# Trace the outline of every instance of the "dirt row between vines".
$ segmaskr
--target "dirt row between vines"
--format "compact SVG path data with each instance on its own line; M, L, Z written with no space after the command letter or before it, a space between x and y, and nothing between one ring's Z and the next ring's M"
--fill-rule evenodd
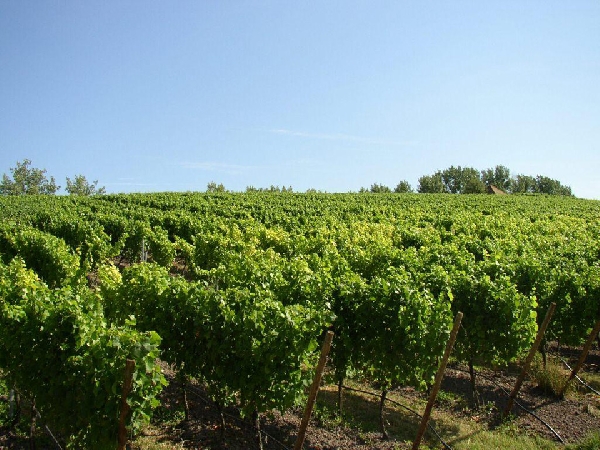
M168 415L176 411L182 414L182 392L172 372L167 369L166 374L171 383L163 394L162 410L165 416L157 419L149 434L154 442L162 442L175 448L246 449L258 448L255 429L249 419L240 419L236 408L224 409L226 428L222 437L219 411L200 386L191 386L188 395L190 411L189 419L169 420ZM447 368L442 387L446 395L438 401L433 413L434 424L436 411L476 422L485 429L493 430L501 424L501 414L516 378L517 372L482 370L477 377L477 398L473 401L470 379L465 366L452 365ZM335 421L333 409L319 413L318 408L310 423L304 448L318 450L351 449L355 450L378 449L382 450L410 448L420 420L417 416L409 412L399 417L395 411L388 413L390 422L404 421L403 431L397 435L391 433L391 439L383 440L377 422L365 426L352 426L346 422ZM566 443L576 443L600 428L600 398L593 394L578 393L561 400L544 392L528 379L524 384L517 401L549 424ZM293 448L303 411L301 407L292 410L261 417L261 426L264 432L264 448L268 450L283 450ZM557 437L539 420L515 406L513 424L520 433L536 434L558 443ZM409 405L417 400L426 401L426 395L409 388L402 388L393 392ZM335 404L337 397L337 386L325 385L319 394L320 403ZM588 357L585 370L598 373L600 369L600 352L594 349ZM370 408L372 417L376 417L379 399L375 397L361 396L366 408ZM427 438L431 445L443 447L430 433ZM564 349L563 357L576 355L575 350ZM345 397L359 395L345 390ZM143 449L139 444L133 448Z
M223 411L226 427L223 435L219 410L200 385L191 383L188 390L189 419L183 417L183 391L172 370L163 364L163 370L170 384L161 395L161 406L157 409L153 422L132 445L133 450L143 450L149 447L192 449L258 449L255 430L249 419L241 419L236 408L228 408ZM345 391L345 407L350 416L357 416L355 409L365 409L368 424L357 419L340 421L335 419L335 406L337 399L337 387L328 383L320 390L318 404L309 427L304 448L314 450L350 449L355 450L386 450L410 448L421 418L408 411L400 414L397 408L385 408L391 439L384 440L378 428L379 397ZM437 426L436 415L446 414L461 420L476 422L483 429L495 430L501 423L501 414L516 378L517 372L482 370L477 377L477 398L473 401L470 379L465 366L451 364L446 371L440 396L432 414L432 423ZM552 427L566 443L579 442L591 433L600 430L600 397L592 393L578 393L559 399L544 392L531 381L526 380L517 400ZM293 449L303 411L301 407L284 412L261 416L264 450ZM558 442L556 436L535 417L515 406L513 424L519 433L534 434ZM14 430L3 427L0 431L0 449L25 449L30 447L27 437L15 435ZM411 388L400 388L391 393L404 405L425 404L426 395ZM585 372L600 374L600 351L594 349L588 357L584 368ZM440 430L452 446L455 434L446 423ZM566 348L561 351L561 356L571 361L577 357L577 350ZM427 436L429 444L437 448L443 447L430 432ZM43 430L37 429L41 442L45 441ZM379 394L375 389L361 385L364 389ZM411 406L420 414L424 408ZM55 448L49 443L38 448Z

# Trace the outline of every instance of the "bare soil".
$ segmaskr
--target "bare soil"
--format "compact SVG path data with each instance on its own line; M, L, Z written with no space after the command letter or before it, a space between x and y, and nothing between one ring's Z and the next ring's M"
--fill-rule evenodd
M512 411L516 428L527 434L536 434L556 442L573 443L579 442L592 432L600 430L600 398L595 394L577 393L561 399L540 389L530 380L526 380L517 398L518 403L535 414L537 418L515 404ZM259 448L255 429L249 419L241 419L234 408L224 410L225 431L222 435L219 410L207 397L200 386L192 386L188 394L190 417L166 428L159 423L155 428L157 441L171 442L184 448L229 449L250 449ZM501 415L518 374L518 367L508 371L482 370L477 375L477 396L473 399L469 374L464 366L454 365L447 368L442 387L443 392L452 394L453 401L439 400L433 411L443 411L459 417L475 421L484 427L493 430L502 423ZM385 440L377 429L378 422L366 427L356 427L314 414L308 430L304 448L315 450L349 449L356 450L376 449L381 450L410 448L420 420L417 416L408 413L403 418L409 431ZM292 410L261 417L264 448L270 450L293 449L303 412L301 407ZM162 406L168 410L181 409L182 394L172 375L167 371L171 384L164 394ZM600 369L600 352L596 349L588 356L584 370L598 373ZM409 388L402 388L394 392L405 398L408 406L416 397L426 401L426 395ZM336 386L328 386L318 395L328 403L335 403L337 396ZM572 361L578 357L578 349L562 348L559 355ZM375 418L379 399L374 397L370 402ZM435 445L435 436L429 435L428 441ZM345 396L353 394L346 390Z
M200 385L190 384L188 392L189 419L183 417L183 392L172 370L165 366L164 371L170 383L162 394L162 401L152 425L143 434L168 448L201 449L258 449L256 430L249 418L242 419L235 407L222 410L225 426L223 431L219 408L210 400ZM526 380L517 399L522 406L535 414L539 419L517 406L513 408L513 422L520 431L529 434L536 434L559 443L559 437L565 443L579 442L592 432L600 429L600 396L582 391L560 399L542 390L530 380ZM452 365L447 368L441 391L451 395L439 398L434 410L433 417L439 412L451 414L457 418L473 420L485 428L493 430L502 423L501 415L518 374L517 369L501 371L483 370L477 374L477 396L473 398L468 370L461 365ZM390 413L389 421L400 420L405 422L403 430L388 440L383 439L376 422L362 426L332 419L331 411L317 411L310 422L304 448L312 450L329 450L340 449L363 450L371 449L384 450L410 448L421 419L410 412L399 418ZM301 407L282 413L277 412L260 418L263 446L267 450L293 449L303 412ZM3 427L0 431L0 450L30 448L28 440L15 434L13 430ZM409 388L402 388L393 392L406 400L408 406L417 399L426 400L426 395ZM584 370L598 374L600 370L600 351L594 349L587 358ZM319 392L319 403L335 404L337 396L336 387L327 385ZM578 357L578 349L562 348L559 355L572 362ZM377 417L378 397L358 400L368 403L373 417ZM42 430L37 449L56 447L45 438ZM443 448L433 435L428 434L428 443ZM350 391L345 391L346 398L358 395ZM142 450L143 446L134 443L132 448Z

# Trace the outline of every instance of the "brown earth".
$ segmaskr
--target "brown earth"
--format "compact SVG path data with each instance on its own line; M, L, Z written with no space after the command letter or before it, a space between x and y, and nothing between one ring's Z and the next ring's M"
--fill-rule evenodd
M173 371L165 366L164 370L170 384L162 393L162 404L153 420L154 424L143 433L146 438L170 448L199 449L253 449L258 447L255 429L249 419L241 419L235 407L224 410L225 431L222 435L221 418L218 409L199 385L191 385L188 390L189 420L183 418L182 391ZM543 391L530 380L526 380L518 397L518 402L548 424L556 434L539 420L517 406L513 407L514 421L520 432L539 435L559 443L558 435L566 443L578 442L592 432L600 429L600 396L590 393L578 393L561 400ZM440 396L433 413L433 419L441 411L477 422L485 428L493 429L501 423L500 416L516 378L517 371L500 371L484 370L477 374L477 397L473 400L469 375L465 366L451 365L446 371L442 387L447 396ZM402 416L386 407L386 417L392 430L400 429L399 434L390 433L392 439L384 440L378 429L378 423L347 425L335 420L332 410L316 409L310 424L304 448L312 450L329 450L340 449L363 450L371 449L384 450L410 448L420 420L417 416L409 412ZM265 450L293 449L302 414L301 407L286 412L262 416L260 420ZM0 431L0 450L30 448L27 439L18 437L4 426ZM371 409L371 419L377 416L379 398L366 396L345 390L346 407L354 405L347 400L357 399ZM409 405L417 398L425 400L427 395L408 388L393 391L395 397L404 398L403 404ZM319 394L319 402L334 405L337 398L336 386L326 385ZM600 352L596 349L588 355L584 371L600 373ZM563 348L559 354L571 362L577 358L577 349ZM430 433L427 438L430 445L444 448ZM143 450L140 439L131 448ZM403 428L393 428L394 422L404 422ZM36 448L57 448L50 443L46 446Z
M535 417L517 406L513 407L514 423L520 432L539 435L556 442L572 443L580 441L592 432L600 430L600 397L594 394L577 393L561 400L543 391L530 380L526 380L516 401L540 418ZM226 428L222 437L218 410L199 386L192 386L189 391L190 419L181 421L169 427L155 427L156 441L170 442L183 448L238 449L249 449L258 448L255 429L249 419L242 420L235 409L227 409L224 413ZM469 374L465 367L455 365L447 369L442 388L444 392L453 394L451 401L440 399L434 410L443 410L458 417L470 419L492 430L501 423L501 414L517 376L517 371L480 371L477 376L477 398L473 401ZM308 430L304 448L315 450L349 449L356 450L377 449L381 450L410 448L420 419L409 412L400 419L407 422L406 430L386 441L377 429L378 423L366 427L342 425L333 420L331 411L314 414ZM303 410L298 408L281 414L277 413L261 418L264 448L270 450L293 449ZM181 409L181 393L170 372L166 371L172 382L164 394L163 405L166 409ZM598 373L600 369L600 351L591 351L586 362L585 371ZM395 391L396 396L405 397L405 404L409 404L417 397L426 400L426 394L403 388ZM337 397L336 387L328 385L318 395L332 405ZM377 417L378 397L363 400L370 403L373 417ZM561 355L572 360L577 357L576 349L561 349ZM427 438L431 445L443 446L432 434ZM357 394L347 391L345 397Z

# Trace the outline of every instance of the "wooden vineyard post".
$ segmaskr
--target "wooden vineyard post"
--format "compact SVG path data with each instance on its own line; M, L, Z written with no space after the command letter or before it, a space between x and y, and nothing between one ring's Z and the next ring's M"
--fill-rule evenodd
M294 450L301 450L304 443L307 428L317 396L323 373L334 334L332 331L328 331L325 338L321 351L320 358L317 367L315 377L311 386L307 403L299 430L297 438L295 443Z
M140 251L140 258L141 262L147 262L148 256L148 252L146 244L145 238L142 238L141 246Z
M567 388L569 383L577 374L583 365L591 347L594 341L597 337L600 332L600 319L596 323L594 328L588 338L581 353L578 361L576 365L572 370L569 377L560 391L559 396L562 397L564 393Z
M29 446L30 450L36 450L37 447L35 441L35 434L36 428L37 416L35 413L35 397L32 401L31 410L31 422L30 427L29 442Z
M9 391L9 418L10 422L14 425L18 422L19 418L19 397L14 387Z
M540 345L555 309L556 303L551 303L543 322L539 329L534 343L530 350L520 374L510 395L508 403L505 408L503 414L506 418L512 409L516 397L519 391L535 355Z
M118 436L118 450L123 450L126 448L127 440L127 431L125 425L125 421L131 407L127 403L127 397L132 388L133 380L133 374L135 367L135 360L126 359L126 364L124 380L121 397Z
M449 357L453 348L462 319L463 315L463 312L458 312L455 318L454 325L447 343L444 355L435 377L435 382L430 394L429 399L416 436L412 449L417 450L419 447L427 426L435 400L439 391Z

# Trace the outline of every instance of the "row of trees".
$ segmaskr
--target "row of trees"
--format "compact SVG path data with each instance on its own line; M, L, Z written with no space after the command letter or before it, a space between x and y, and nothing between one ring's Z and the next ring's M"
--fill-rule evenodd
M532 176L519 174L513 177L508 168L502 165L480 171L471 167L452 166L444 170L439 170L431 175L425 175L419 178L417 192L422 193L439 193L468 194L485 193L491 185L507 193L531 193L572 196L571 188L562 184L557 180L542 175ZM375 183L369 189L361 188L360 192L383 193L390 193L392 189L384 185ZM401 181L392 192L399 193L413 192L411 185L406 181Z
M285 186L279 187L281 186L272 185L268 188L258 188L251 185L247 186L245 192L248 193L266 192L271 193L294 193L292 186L287 187ZM211 193L222 193L229 192L222 183L218 184L212 181L207 184L206 192ZM309 189L306 193L313 192L317 192L313 189Z
M409 193L414 192L411 185L408 181L403 180L395 187L393 191L389 187L382 184L374 183L369 189L362 187L359 191L359 193L392 193L390 192L399 193Z
M4 173L0 185L0 195L44 194L49 195L55 194L60 188L54 177L47 178L45 169L32 168L30 159L26 159L22 162L17 162L16 167L10 169L12 177ZM66 191L72 195L100 195L106 192L104 187L97 187L98 181L88 182L85 176L81 175L76 175L72 181L68 176L66 179Z
M419 178L417 192L422 193L441 193L464 194L485 193L490 186L494 186L508 193L533 193L572 196L571 187L562 185L559 181L542 175L532 176L519 174L513 177L507 167L499 165L495 167L480 171L471 167L452 166L444 170L439 170L431 175L425 175ZM45 169L32 168L30 160L26 159L22 162L17 162L16 167L10 169L13 178L4 173L0 185L0 195L47 194L55 194L60 188L53 177L47 178ZM66 178L66 191L72 195L82 195L86 196L106 194L105 187L97 187L98 181L88 182L84 175L76 175L74 179ZM292 186L282 188L273 185L269 188L256 188L249 185L245 192L293 192ZM391 193L392 189L385 185L374 183L369 189L362 187L359 192L364 193ZM403 180L394 188L393 193L407 193L414 192L412 187L407 181ZM212 181L207 186L207 192L217 193L227 191L224 185ZM306 192L318 192L312 188Z
M488 187L494 186L508 193L533 193L572 196L571 188L563 185L559 181L542 175L532 176L520 174L513 177L507 167L499 165L494 168L480 171L470 167L453 166L442 171L438 171L431 175L422 176L419 180L418 192L425 193L452 193L457 194L480 193L486 192Z

